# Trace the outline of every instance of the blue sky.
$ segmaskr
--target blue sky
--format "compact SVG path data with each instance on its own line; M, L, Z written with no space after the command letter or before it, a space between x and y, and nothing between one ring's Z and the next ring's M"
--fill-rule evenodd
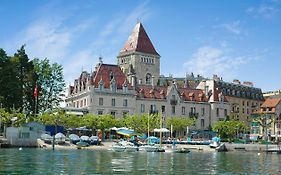
M210 78L215 74L221 75L226 82L236 79L253 82L255 86L265 91L281 89L281 58L281 0L260 1L256 0L210 1L201 0L185 1L142 1L116 0L112 1L96 0L67 0L63 1L41 0L18 1L12 0L0 0L0 17L1 21L0 34L0 47L7 51L11 56L21 45L26 44L26 49L30 58L48 58L63 65L66 83L68 84L78 77L82 69L89 71L95 67L99 56L103 57L104 63L116 64L116 57L127 39L138 19L142 22L157 51L161 56L161 74L182 77L187 73L193 72Z

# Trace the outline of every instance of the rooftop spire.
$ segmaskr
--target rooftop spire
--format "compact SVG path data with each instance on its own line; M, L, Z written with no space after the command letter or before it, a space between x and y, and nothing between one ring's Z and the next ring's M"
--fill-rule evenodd
M155 49L146 32L143 26L139 21L134 28L125 45L121 50L120 53L128 52L131 51L135 51L152 54L159 55Z

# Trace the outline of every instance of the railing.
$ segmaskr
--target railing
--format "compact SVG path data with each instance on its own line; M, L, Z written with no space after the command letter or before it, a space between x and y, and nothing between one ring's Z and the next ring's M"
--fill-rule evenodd
M198 111L197 113L195 112L189 112L189 117L192 118L196 118L197 119L199 115Z

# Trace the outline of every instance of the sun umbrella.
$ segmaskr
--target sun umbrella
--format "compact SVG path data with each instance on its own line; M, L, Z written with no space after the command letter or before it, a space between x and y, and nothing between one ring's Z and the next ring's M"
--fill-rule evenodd
M128 137L134 133L134 131L133 130L123 129L119 129L118 131L117 129L117 134L123 135Z

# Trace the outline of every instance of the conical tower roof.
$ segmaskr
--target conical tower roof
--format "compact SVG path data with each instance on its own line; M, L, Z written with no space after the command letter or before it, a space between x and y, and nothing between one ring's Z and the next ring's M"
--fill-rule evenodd
M132 32L124 46L122 50L121 48L120 54L124 53L129 52L135 51L140 52L152 54L159 55L155 49L146 32L143 26L139 21L134 28Z

